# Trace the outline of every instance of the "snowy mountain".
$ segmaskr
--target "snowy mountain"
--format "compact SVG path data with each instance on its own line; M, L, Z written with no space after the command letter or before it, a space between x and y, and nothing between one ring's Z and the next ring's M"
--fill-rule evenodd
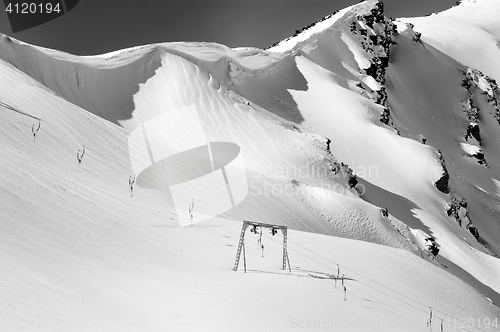
M390 19L384 16L382 2L369 0L331 14L267 49L231 48L212 43L166 43L141 46L101 55L83 57L24 43L4 35L0 35L0 265L0 330L5 331L285 331L303 328L367 331L496 330L500 321L500 131L498 47L492 44L500 39L498 0L465 1L447 11L422 18ZM288 227L289 270L282 270L282 233L273 235L266 229L245 235L247 273L232 270L244 219Z

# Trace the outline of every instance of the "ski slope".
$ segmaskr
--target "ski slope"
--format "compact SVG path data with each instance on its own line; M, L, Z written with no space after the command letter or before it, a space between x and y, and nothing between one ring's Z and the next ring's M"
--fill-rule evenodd
M211 43L167 43L141 46L97 56L82 57L23 43L4 35L0 36L0 252L0 331L250 331L261 330L286 331L305 328L365 331L421 331L443 327L445 331L485 331L498 329L500 294L499 195L498 125L495 106L498 90L469 63L464 63L427 40L424 32L420 41L413 30L401 21L394 23L383 16L383 6L375 1L367 1L341 11L269 49L231 48ZM171 173L164 175L149 162L175 155L182 147L198 145L200 138L187 110L195 109L205 141L235 143L240 150L249 193L238 185L233 197L245 197L238 205L215 217L207 217L208 206L222 197L215 187L199 186L182 197L185 210L177 206ZM232 271L243 219L288 226L291 272L281 270L282 238L263 231L264 250L258 247L257 236L246 231L247 273ZM178 179L192 179L202 172L190 160L179 158L174 166ZM195 195L194 226L179 227ZM458 20L458 9L475 4L468 2L443 13ZM477 1L475 16L487 10L488 0ZM146 150L136 134L140 131L150 139ZM183 120L159 125L175 112ZM131 193L128 181L135 171L138 180ZM482 24L494 27L494 18L485 17ZM81 164L75 157L86 146ZM430 251L431 244L440 249L436 257ZM32 128L40 123L40 131L33 137Z

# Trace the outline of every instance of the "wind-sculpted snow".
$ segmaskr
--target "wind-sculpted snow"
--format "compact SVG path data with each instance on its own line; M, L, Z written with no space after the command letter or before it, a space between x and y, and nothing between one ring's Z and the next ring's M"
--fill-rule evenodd
M499 310L478 293L444 271L448 269L492 299L499 297L500 255L500 133L498 102L495 67L467 67L427 43L427 35L414 20L392 21L383 15L383 3L371 0L346 8L300 30L295 35L266 50L228 47L211 43L166 43L142 46L98 56L80 57L23 43L0 35L0 90L2 159L1 225L15 232L3 232L2 249L12 254L7 267L10 283L21 274L25 283L28 275L19 272L35 251L48 253L33 269L58 269L56 280L45 272L32 271L37 281L28 282L27 291L16 285L9 298L22 294L24 308L31 308L26 293L37 283L45 284L49 294L60 291L76 309L76 301L107 299L111 305L135 283L150 282L147 292L154 293L159 281L174 276L172 288L158 293L185 301L183 289L195 299L186 280L202 285L205 271L209 280L228 280L235 295L241 280L219 278L227 272L216 255L234 258L241 219L287 226L306 241L333 239L353 250L352 260L368 265L369 258L355 258L374 242L380 255L368 255L384 270L384 260L397 251L406 263L397 263L405 267L418 268L420 279L401 271L389 278L402 289L401 279L410 279L413 287L418 284L423 302L432 301L457 315L495 317ZM135 276L107 290L83 281L60 265L80 261L108 287L121 268ZM224 303L224 286L220 281L204 293ZM62 279L66 273L84 285L84 291ZM470 1L444 14L451 21ZM399 330L417 331L421 326L413 321ZM134 305L126 298L122 313L130 313ZM29 131L38 117L42 128L35 133ZM265 253L247 246L248 257ZM362 304L346 311L367 313ZM74 158L84 144L85 158ZM85 314L94 312L93 306L82 305ZM484 36L471 27L469 36ZM490 35L496 25L484 23ZM160 316L141 312L142 319ZM138 271L125 268L131 260ZM326 255L336 255L329 245ZM428 304L418 318L427 315ZM373 330L387 331L387 325ZM265 252L272 257L275 248ZM442 284L455 286L442 290ZM214 307L212 300L203 303ZM109 328L124 327L118 323Z
M245 219L254 215L268 222L277 222L252 211L251 206L261 200L268 201L270 196L277 196L278 201L284 201L282 223L292 225L295 229L308 230L329 234L337 234L327 213L319 213L319 218L311 220L310 211L303 215L297 212L311 207L288 208L287 204L298 204L280 178L301 181L314 186L333 188L338 183L350 192L352 175L344 171L334 174L335 153L332 157L323 142L313 149L307 148L308 140L324 139L298 132L295 125L282 119L288 119L298 124L303 122L291 89L307 90L306 79L297 67L293 56L282 56L245 49L234 51L218 45L163 44L156 46L147 46L104 57L86 57L76 62L77 57L35 48L31 50L38 62L46 62L50 70L44 70L45 66L25 70L55 91L80 106L122 126L131 133L144 123L169 112L191 105L196 109L208 142L234 142L240 147L245 167L250 171L248 203L243 202L243 211L236 216ZM137 185L165 190L166 185L152 186L147 183L162 183L159 171L142 172L150 162L146 147L135 147L142 139L129 139L132 168L137 174ZM354 218L336 218L336 220L351 224L352 233L342 232L343 236L408 248L408 239L402 242L394 231L372 233L371 227L360 226ZM188 141L196 129L187 123L178 126L179 134L158 132L161 128L153 129L165 146L175 144L170 137L182 137L180 141ZM29 46L6 41L6 60L15 64L21 60L12 54L26 54ZM184 163L200 161L190 158L178 160L176 168L185 171L177 177L185 179L199 176L199 172ZM117 99L98 92L105 90L105 86L123 95ZM375 215L366 217L370 222L383 224L377 209ZM185 205L201 193L183 193ZM70 79L63 90L58 78L68 75ZM128 80L125 75L133 75L133 81L122 87L121 80ZM133 97L134 111L122 102ZM314 206L313 211L328 209L326 201L324 206ZM289 145L290 140L297 142L299 149ZM358 204L367 204L358 197ZM209 201L200 203L209 207ZM295 211L289 217L287 211ZM182 133L190 133L184 138Z
M249 207L261 200L265 200L270 196L276 196L279 201L296 203L299 209L311 209L319 218L311 220L301 213L291 216L283 209L282 213L282 221L273 221L304 230L314 229L318 232L386 244L411 249L407 239L401 240L401 235L391 227L375 231L384 223L377 208L365 210L361 217L366 222L360 223L360 216L345 217L344 213L335 217L333 225L331 219L332 212L328 212L329 206L335 199L331 198L312 205L306 202L297 204L295 194L285 181L300 181L313 186L333 190L341 189L339 193L354 198L353 207L366 205L349 186L351 176L347 167L336 169L337 161L328 153L326 144L322 142L311 150L309 140L317 141L319 137L312 136L282 127L287 124L282 120L279 126L269 121L270 117L256 113L254 107L223 85L219 85L211 74L205 72L199 67L179 56L168 53L163 54L162 66L156 71L156 75L140 87L139 93L134 96L136 108L132 119L122 122L123 126L132 129L132 123L144 123L150 119L157 119L174 111L187 112L183 107L190 107L196 109L208 142L232 142L240 147L244 162L241 166L249 170L249 192L248 202L241 202L243 211L236 215L242 218L249 218L254 214ZM149 133L150 129L144 129L148 136L156 135L155 141L161 141L165 152L177 144L171 137L179 137L182 147L197 136L195 122L189 120L187 128L177 124L179 133L173 133L174 128L159 128ZM139 174L137 183L161 183L162 172L146 175L151 178L146 180ZM179 159L177 167L185 172L195 172L189 165L190 160ZM200 203L212 207L219 203L212 199L196 200ZM175 180L173 174L166 165L168 182L172 185ZM189 201L189 195L195 197L200 194L196 192L181 194ZM188 174L178 174L179 178L191 178ZM273 222L263 215L257 219ZM350 232L341 231L345 223ZM137 140L129 140L129 146L133 146ZM212 195L216 195L216 188L212 187ZM138 167L137 173L142 172L143 167ZM145 155L141 158L146 161L150 159ZM132 165L139 164L132 158ZM201 163L199 158L191 162ZM203 191L201 187L191 189ZM131 158L136 157L131 152ZM281 210L280 205L275 208Z

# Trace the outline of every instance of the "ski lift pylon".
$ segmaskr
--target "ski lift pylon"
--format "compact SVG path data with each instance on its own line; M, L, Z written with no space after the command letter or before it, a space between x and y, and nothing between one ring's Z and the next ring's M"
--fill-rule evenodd
M243 251L244 266L245 274L246 272L246 262L244 240L245 232L248 227L252 226L251 230L255 230L257 227L264 228L269 228L274 233L273 231L281 230L283 237L283 256L282 269L286 270L288 264L288 269L291 273L291 269L288 256L287 245L287 226L269 224L250 221L244 220L241 231L240 236L235 262L233 270L236 271L238 270L239 262L241 254Z

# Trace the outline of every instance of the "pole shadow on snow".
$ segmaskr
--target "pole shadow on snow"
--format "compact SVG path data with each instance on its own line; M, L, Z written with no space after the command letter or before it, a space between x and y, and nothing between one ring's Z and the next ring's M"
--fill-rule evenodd
M302 274L294 273L294 271L290 272L281 270L279 271L260 270L254 269L248 269L247 267L246 273L261 273L270 274L281 275L298 277L307 278L316 278L312 275L308 274ZM346 279L344 278L344 280L348 280Z
M329 280L334 280L341 281L342 279L345 281L357 281L356 279L345 276L345 275L341 276L337 276L333 274L323 272L314 270L301 269L297 267L293 267L291 272L281 270L277 271L262 270L254 269L248 269L247 267L246 273L261 273L281 275L292 276L306 278L311 278Z
M41 121L43 119L41 119L30 114L19 110L16 108L8 104L4 103L0 101L0 106L1 106L6 109L13 111L25 116L30 117L37 120Z
M312 270L302 269L297 267L291 270L304 273L307 273L307 276L314 278L321 279L333 280L337 280L338 281L343 279L345 281L357 281L356 279L349 277L345 276L344 274L340 275L335 275L335 274L318 271Z

